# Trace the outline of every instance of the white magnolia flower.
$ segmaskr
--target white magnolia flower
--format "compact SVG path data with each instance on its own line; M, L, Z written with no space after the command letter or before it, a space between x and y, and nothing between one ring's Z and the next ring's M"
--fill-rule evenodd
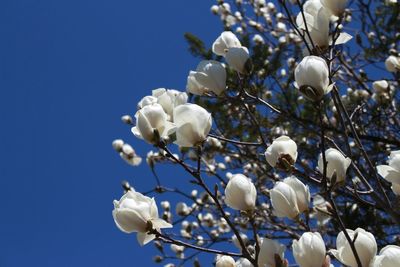
M218 257L216 263L216 267L235 267L235 261L232 257L224 255Z
M148 229L150 224L153 229L159 230L162 228L170 228L173 226L158 217L158 209L154 199L143 195L141 193L133 191L129 191L119 200L121 201L114 200L114 209L112 213L115 223L120 230L126 233L130 233L137 232L137 239L140 245L145 245L156 237L151 234L146 234L152 229Z
M153 104L151 105L147 105L140 109L136 114L136 126L131 129L132 133L137 137L143 139L149 143L154 143L158 141L157 137L164 137L168 135L174 129L174 125L168 121L168 117L163 108L160 104Z
M292 246L293 250L293 254L297 263L298 263L300 267L321 267L325 260L326 252L325 245L324 241L319 233L305 232L298 241L294 239Z
M254 185L249 178L242 174L235 174L229 181L226 187L225 192L225 201L227 205L233 209L237 210L241 210L245 211L252 210L255 208L257 194L256 189Z
M336 12L340 12L345 7L345 3L343 8L343 3L348 0L309 0L305 2L303 7L304 15L300 12L296 18L296 22L299 28L305 31L308 29L309 35L307 34L304 35L308 44L310 45L313 44L316 46L323 48L333 43L332 36L329 35L329 26L331 14ZM344 32L341 32L335 41L335 45L343 44L347 42L352 39L352 36ZM310 34L312 41L312 43L309 37Z
M298 89L308 98L312 100L317 100L321 99L324 95L329 93L332 90L333 86L329 86L329 71L328 66L325 60L319 57L315 56L306 56L298 65L295 70L295 80L297 84Z
M340 16L346 8L348 0L320 0L322 5L329 10L332 14L336 16Z
M377 166L378 173L386 180L392 183L392 188L393 192L397 195L400 195L400 150L396 151L392 151L389 157L389 165L381 165Z
M182 147L192 147L206 140L208 134L211 128L212 124L212 119L211 114L207 112L203 107L193 104L187 103L179 106L174 109L174 122L176 126L176 141L175 143Z
M291 176L283 180L283 182L277 182L273 188L270 192L271 203L274 210L275 215L279 217L286 217L294 219L301 213L307 210L309 205L310 199L310 192L308 187L295 177Z
M260 251L258 260L258 264L259 266L268 267L276 267L275 256L276 255L278 255L283 262L284 258L284 253L286 249L286 247L282 244L278 243L277 241L266 238L262 238L261 240Z
M249 260L245 258L240 258L237 262L236 260L235 266L238 267L253 267L253 266Z
M357 228L355 231L347 229L346 231L349 235L351 240L355 240L354 239L357 234L354 244L355 247L361 262L362 267L368 267L370 263L375 256L377 252L377 244L373 235L361 228ZM336 244L336 250L331 250L331 252L341 263L351 267L358 267L356 259L350 246L342 230L337 237Z
M239 40L236 36L235 34L230 31L225 31L216 39L212 46L212 51L217 55L222 56L226 56L227 53L230 48L237 48L241 47L241 44Z
M137 105L137 109L140 109L144 107L144 106L151 105L157 103L157 98L153 96L146 96L144 97L139 101Z
M330 15L328 11L324 8L319 0L309 0L305 2L303 7L304 15L300 12L296 18L296 22L299 28L305 31L307 29L314 45L321 47L327 47L329 44L329 29ZM307 43L311 44L311 41L309 39L308 34L305 34L306 39Z
M400 247L398 246L392 245L388 245L381 249L379 256L376 256L370 266L371 267L398 267L400 263Z
M400 58L395 56L390 56L386 59L385 63L386 69L390 72L396 72L400 70Z
M242 46L240 42L236 36L230 31L225 31L219 36L213 44L212 49L215 54L220 56L224 56L226 61L229 65L231 67L236 71L240 73L246 73L245 65L250 56L249 57L249 52L247 48Z
M166 113L170 116L172 117L174 108L180 105L187 103L188 97L187 93L171 89L160 88L152 91L152 96L157 98L157 103L161 105Z
M238 47L230 48L226 54L225 57L226 62L236 71L240 73L246 73L246 71L245 66L250 57L249 52L247 48L242 46L243 47Z
M293 165L296 160L298 155L297 148L297 144L291 139L287 136L281 136L273 141L273 143L266 149L265 155L267 162L273 167L277 166L278 167L286 168L285 164ZM281 161L285 160L285 162Z
M204 60L206 61L201 61L197 67L196 71L190 71L189 75L187 79L187 92L197 95L203 95L207 93L212 92L217 95L221 95L225 91L226 87L226 71L224 67L220 62L209 60Z
M330 148L325 151L326 162L327 166L326 177L331 180L335 173L336 175L336 182L344 182L346 177L346 174L347 170L351 163L351 159L347 157L346 157L339 151L333 148ZM324 171L323 160L322 152L319 156L318 164L318 168L321 173L325 172Z

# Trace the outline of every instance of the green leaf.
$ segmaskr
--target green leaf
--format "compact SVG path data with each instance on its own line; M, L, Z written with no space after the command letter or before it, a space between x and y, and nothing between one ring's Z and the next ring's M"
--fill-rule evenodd
M189 50L192 55L196 57L199 57L203 59L212 59L212 53L211 49L206 49L206 48L203 42L196 36L190 33L185 33L184 36L189 45Z

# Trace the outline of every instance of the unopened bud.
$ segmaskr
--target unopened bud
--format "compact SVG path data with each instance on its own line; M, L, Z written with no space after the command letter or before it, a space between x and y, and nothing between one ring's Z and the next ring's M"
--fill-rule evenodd
M113 148L118 152L121 152L122 150L123 144L124 146L124 141L121 139L117 139L113 141L112 144Z
M125 123L129 125L133 125L133 121L131 116L129 115L125 115L121 117L121 120Z

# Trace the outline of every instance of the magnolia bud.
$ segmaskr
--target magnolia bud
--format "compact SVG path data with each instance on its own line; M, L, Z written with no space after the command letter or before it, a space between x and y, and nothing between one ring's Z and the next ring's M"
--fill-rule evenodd
M163 257L159 255L157 255L153 257L153 259L155 263L161 263L163 261Z
M225 201L227 205L233 209L246 211L254 209L257 195L256 189L254 185L249 178L241 174L235 174L229 181L226 187L225 192Z
M219 7L217 5L213 5L210 9L210 11L214 14L218 14L219 10Z
M275 215L279 217L287 217L293 219L299 216L300 213L308 210L310 199L310 194L308 186L306 186L299 180L293 176L285 179L281 182L277 182L273 188L270 192L271 203L274 209Z
M129 115L125 115L121 117L122 122L126 123L124 124L132 125L133 123L132 117Z
M257 45L261 45L265 43L265 42L262 36L258 34L255 34L252 39L253 42Z
M169 210L170 208L170 202L168 201L163 201L160 203L162 208L166 210Z
M382 93L387 92L389 85L389 83L385 80L381 80L373 82L373 89L378 93Z
M216 267L235 267L235 262L233 258L232 257L223 255L223 256L218 257L217 261L216 262Z
M327 166L326 176L328 179L332 179L335 174L336 176L336 182L345 182L346 172L351 163L351 159L346 157L339 151L335 149L331 148L330 148L325 151L326 162ZM318 168L321 173L325 172L324 171L323 159L322 152L319 156L318 164Z
M185 248L184 246L180 246L175 244L171 244L170 246L171 250L175 253L181 253L183 252Z
M391 98L391 94L389 83L385 80L379 80L381 81L376 81L371 85L373 85L374 93L372 96L373 99L379 103L383 103L382 104L390 100Z
M183 202L179 202L176 206L176 210L175 208L176 214L177 214L181 216L184 216L189 214L190 212L190 208L186 205L187 204Z
M127 144L124 144L122 147L120 154L121 158L122 158L129 164L133 166L137 166L138 165L142 162L142 158L136 154L135 150L133 149L131 145Z
M113 147L115 151L120 152L122 151L122 148L124 144L124 141L121 139L117 139L113 141L112 144Z

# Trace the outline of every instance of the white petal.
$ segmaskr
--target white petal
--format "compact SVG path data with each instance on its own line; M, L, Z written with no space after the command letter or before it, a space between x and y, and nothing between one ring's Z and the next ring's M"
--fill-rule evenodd
M335 43L336 44L338 45L347 43L349 41L353 38L351 35L345 32L341 32Z
M147 223L144 219L137 211L128 209L117 209L112 212L115 223L120 230L126 233L138 232L139 231L144 231L146 227L146 223Z
M164 220L159 218L156 218L151 220L152 223L154 228L158 229L167 228L171 228L174 226Z
M142 246L145 245L151 241L155 238L155 235L150 234L150 235L146 233L142 232L138 232L137 235L137 239L138 243Z

